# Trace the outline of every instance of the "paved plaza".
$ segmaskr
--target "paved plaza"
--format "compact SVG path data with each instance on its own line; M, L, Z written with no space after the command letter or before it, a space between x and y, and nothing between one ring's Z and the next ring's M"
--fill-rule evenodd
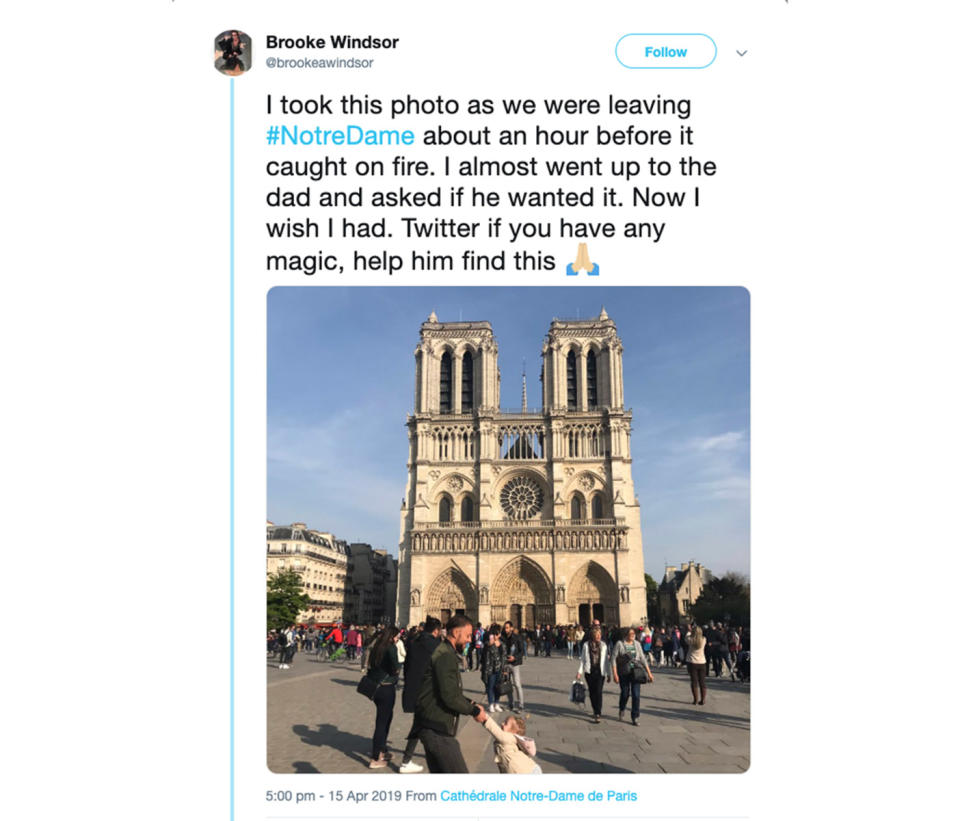
M604 689L602 723L592 724L590 708L582 709L568 700L570 682L575 678L578 662L566 659L565 653L548 658L527 656L522 667L528 734L537 740L537 760L545 773L742 773L749 765L749 684L710 677L705 706L693 706L686 669L653 668L655 683L642 686L640 724L634 728L629 719L629 704L625 722L618 721L619 686L609 682ZM389 741L395 758L388 769L367 771L375 716L374 705L354 690L361 675L357 664L318 662L310 655L298 653L290 670L279 670L276 662L268 659L268 766L275 773L306 772L319 773L366 772L373 776L396 772L413 716L402 712L399 691ZM490 735L469 717L464 717L458 737L470 772L497 773ZM469 671L463 675L465 694L473 700L483 702L479 672ZM424 765L421 746L413 760ZM507 713L496 713L496 719L501 725Z

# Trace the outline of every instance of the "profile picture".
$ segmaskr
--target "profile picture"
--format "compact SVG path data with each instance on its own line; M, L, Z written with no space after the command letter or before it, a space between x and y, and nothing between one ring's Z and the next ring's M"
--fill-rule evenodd
M238 76L249 70L252 64L252 49L251 38L244 32L234 29L221 32L215 39L215 68L223 74L230 76Z

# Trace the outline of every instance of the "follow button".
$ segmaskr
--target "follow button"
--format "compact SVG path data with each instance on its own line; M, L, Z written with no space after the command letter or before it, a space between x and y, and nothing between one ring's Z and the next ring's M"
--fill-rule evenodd
M717 47L715 41L706 34L694 33L631 33L621 37L616 44L615 53L618 60L625 68L636 69L702 69L712 64L717 57Z

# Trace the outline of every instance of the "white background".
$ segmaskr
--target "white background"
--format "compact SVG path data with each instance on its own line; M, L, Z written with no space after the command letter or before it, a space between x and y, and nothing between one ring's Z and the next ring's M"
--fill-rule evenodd
M524 95L682 94L692 98L703 147L721 164L705 207L675 220L659 247L612 243L605 251L602 284L743 284L752 294L753 565L755 667L751 768L745 776L635 777L630 784L648 797L642 812L765 818L934 816L946 802L954 744L952 601L954 597L957 419L955 13L946 3L525 3L177 3L36 4L4 12L3 453L7 537L4 813L5 817L226 817L229 810L228 80L211 69L212 37L235 26L255 37L255 69L238 80L237 424L237 818L263 818L262 790L304 782L265 769L262 643L265 292L274 283L305 283L299 276L267 278L262 271L263 95L267 89ZM326 32L401 36L401 48L372 73L285 73L265 70L261 37ZM705 31L721 46L717 63L704 72L629 73L612 60L612 44L629 31ZM543 807L523 812L558 817L573 809ZM371 784L357 776L336 778L338 786ZM523 281L563 285L558 274ZM436 276L404 279L409 284L441 283Z

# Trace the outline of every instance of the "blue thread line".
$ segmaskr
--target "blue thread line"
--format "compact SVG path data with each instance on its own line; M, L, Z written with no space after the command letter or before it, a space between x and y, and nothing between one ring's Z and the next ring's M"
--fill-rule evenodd
M234 78L230 78L230 274L229 290L230 294L229 338L230 343L229 360L229 390L230 394L229 429L229 499L230 595L229 599L230 621L230 791L229 820L234 821L235 815L235 184L234 175L235 159L234 136L234 115L235 109Z

